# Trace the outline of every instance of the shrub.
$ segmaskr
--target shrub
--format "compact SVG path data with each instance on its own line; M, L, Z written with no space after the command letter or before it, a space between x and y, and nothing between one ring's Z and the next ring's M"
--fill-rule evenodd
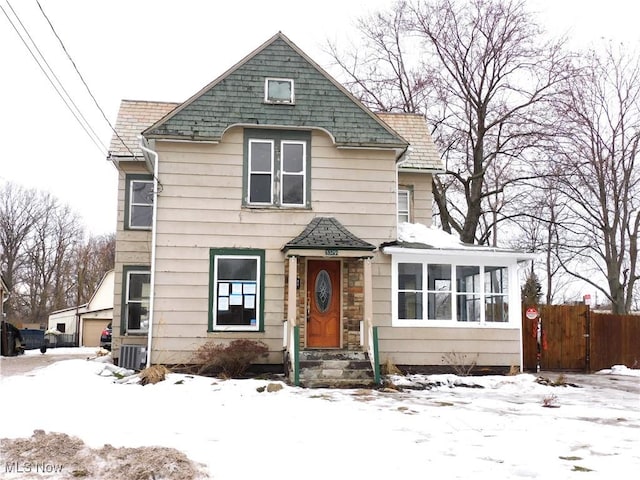
M229 378L237 378L244 375L252 363L253 363L261 357L267 356L268 348L263 342L246 339L236 339L227 344L210 341L204 344L197 349L194 354L194 362L202 365L197 373L201 374L218 372L223 376Z
M139 373L140 383L141 385L154 384L165 380L166 376L170 372L165 366L161 365L153 365L147 368L146 368Z
M445 364L450 366L454 372L456 374L460 376L467 376L471 374L472 370L476 367L478 354L476 354L476 358L470 360L467 355L459 353L453 351L442 355L442 362Z

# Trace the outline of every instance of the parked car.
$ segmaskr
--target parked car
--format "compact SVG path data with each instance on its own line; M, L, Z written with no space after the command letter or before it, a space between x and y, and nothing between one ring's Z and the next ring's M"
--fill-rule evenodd
M112 325L110 322L106 328L102 330L100 340L100 344L101 348L103 348L107 350L111 350L112 334Z

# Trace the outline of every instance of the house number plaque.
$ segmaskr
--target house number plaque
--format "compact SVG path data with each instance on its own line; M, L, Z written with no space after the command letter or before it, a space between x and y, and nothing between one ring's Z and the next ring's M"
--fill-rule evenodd
M326 249L325 251L325 255L328 256L338 256L338 250L336 249Z

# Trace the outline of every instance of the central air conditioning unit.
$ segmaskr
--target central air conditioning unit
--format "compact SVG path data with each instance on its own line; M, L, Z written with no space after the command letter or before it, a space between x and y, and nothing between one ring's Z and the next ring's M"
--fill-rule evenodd
M121 345L118 365L123 368L139 371L145 368L146 362L146 346L138 345Z

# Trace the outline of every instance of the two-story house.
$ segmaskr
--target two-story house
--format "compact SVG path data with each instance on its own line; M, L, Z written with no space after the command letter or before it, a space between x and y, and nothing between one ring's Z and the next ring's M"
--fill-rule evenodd
M388 360L396 364L419 367L443 367L443 354L458 352L473 355L479 365L499 369L521 364L518 261L524 257L516 252L461 245L455 238L430 229L432 175L442 168L423 116L410 114L374 114L280 32L182 104L123 100L109 156L119 172L118 214L113 331L113 353L122 363L139 362L170 364L191 363L194 350L209 340L224 342L240 338L260 340L270 347L264 365L288 371L296 383L313 384L300 375L306 362L330 351L344 359L371 361L377 379L378 367ZM330 375L341 375L338 367Z

